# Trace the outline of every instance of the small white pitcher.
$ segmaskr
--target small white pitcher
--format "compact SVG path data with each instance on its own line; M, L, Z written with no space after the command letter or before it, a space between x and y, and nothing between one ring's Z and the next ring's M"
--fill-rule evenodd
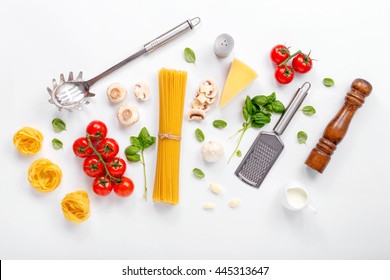
M290 187L285 188L282 194L282 205L287 209L292 211L296 211L301 210L307 207L310 208L315 214L318 210L310 204L310 200L308 191L303 187L294 186L290 186Z

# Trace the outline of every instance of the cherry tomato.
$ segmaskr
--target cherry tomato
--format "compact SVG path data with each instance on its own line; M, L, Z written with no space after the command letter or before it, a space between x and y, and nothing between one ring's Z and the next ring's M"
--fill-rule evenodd
M282 84L287 84L291 82L293 80L294 76L294 70L292 67L285 65L280 65L282 66L278 66L275 72L275 77L278 82Z
M295 71L301 73L306 73L311 70L312 66L312 60L309 56L309 55L304 54L300 53L302 54L298 54L293 58L292 62L292 66Z
M93 155L94 153L91 147L89 147L88 141L86 137L81 137L77 139L76 139L74 143L73 144L73 151L75 155L81 158L85 158Z
M114 157L114 158L108 161L107 164L107 168L110 175L114 177L119 178L125 173L126 169L126 163L123 159L118 157Z
M280 44L273 47L270 53L270 57L273 62L278 65L288 58L290 56L290 52L288 48L285 46Z
M134 187L133 181L127 177L123 176L122 175L121 181L118 183L113 182L113 188L115 193L119 196L123 197L127 197L131 195L133 193Z
M111 193L111 192L113 188L110 178L107 176L99 176L94 179L92 186L94 192L98 195L102 196L106 196Z
M104 164L99 160L98 156L94 155L96 156L92 156L85 159L83 165L83 169L85 174L90 177L97 177L103 175L105 172Z
M110 138L105 138L98 144L96 150L97 148L98 153L101 154L102 158L106 161L112 159L118 154L119 150L119 146L117 142L114 139Z
M86 129L86 133L90 135L92 142L96 143L97 142L103 140L107 135L107 129L106 125L103 122L96 120L93 121L88 124L88 125Z

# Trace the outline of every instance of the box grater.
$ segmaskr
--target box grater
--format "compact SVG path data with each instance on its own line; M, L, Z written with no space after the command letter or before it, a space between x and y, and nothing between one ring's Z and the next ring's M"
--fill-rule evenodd
M240 164L235 172L235 173L241 180L254 187L259 188L265 177L279 156L283 149L284 145L279 136L282 134L307 95L310 88L310 83L306 82L298 89L284 112L275 126L272 132L261 132L256 139Z

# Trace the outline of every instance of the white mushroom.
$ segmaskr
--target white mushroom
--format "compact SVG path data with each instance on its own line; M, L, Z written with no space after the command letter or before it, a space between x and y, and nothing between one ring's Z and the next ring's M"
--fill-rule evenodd
M205 111L203 112L207 112L210 109L208 105L209 104L204 103L200 103L198 99L196 98L192 101L192 105L191 103L193 109L199 109Z
M132 105L128 104L122 106L118 109L117 116L117 117L120 123L126 126L129 126L135 123L139 120L139 113L137 109L137 108Z
M127 94L127 90L122 84L118 83L114 83L110 85L107 90L107 95L110 102L114 103L118 103L122 101L126 98Z
M205 89L204 94L205 92L206 97L211 98L216 98L217 94L218 94L218 90L216 84L213 80L209 79L207 79L203 84Z
M209 142L205 142L202 146L201 151L203 159L208 162L216 162L220 160L223 157L224 153L224 149L223 145L216 141L207 141Z
M150 89L148 85L146 83L143 82L135 84L134 89L134 94L137 99L141 101L146 101L149 99L150 95Z
M205 119L205 111L200 109L191 109L188 114L188 120L193 121L200 121Z

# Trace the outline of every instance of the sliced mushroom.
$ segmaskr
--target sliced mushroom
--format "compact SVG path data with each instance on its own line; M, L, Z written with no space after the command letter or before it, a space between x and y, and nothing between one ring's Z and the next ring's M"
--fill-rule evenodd
M195 121L200 121L205 119L205 111L200 109L191 109L188 115L188 120Z
M109 99L110 102L114 103L118 103L122 101L126 98L127 94L127 90L122 84L118 83L114 83L110 85L107 90L107 95Z
M137 108L132 105L128 104L127 104L120 107L117 114L117 117L120 123L126 126L129 126L135 123L139 120L139 113L137 109Z
M134 94L137 99L141 101L146 101L149 99L150 95L150 89L148 85L146 83L143 82L135 84L134 89Z
M206 90L204 93L205 93L206 97L211 98L215 98L217 96L218 92L218 90L216 84L213 80L209 79L207 79L203 84Z
M200 103L198 99L196 97L192 102L192 108L195 109L203 110L205 112L209 111L210 108L209 108L208 104L204 103Z

